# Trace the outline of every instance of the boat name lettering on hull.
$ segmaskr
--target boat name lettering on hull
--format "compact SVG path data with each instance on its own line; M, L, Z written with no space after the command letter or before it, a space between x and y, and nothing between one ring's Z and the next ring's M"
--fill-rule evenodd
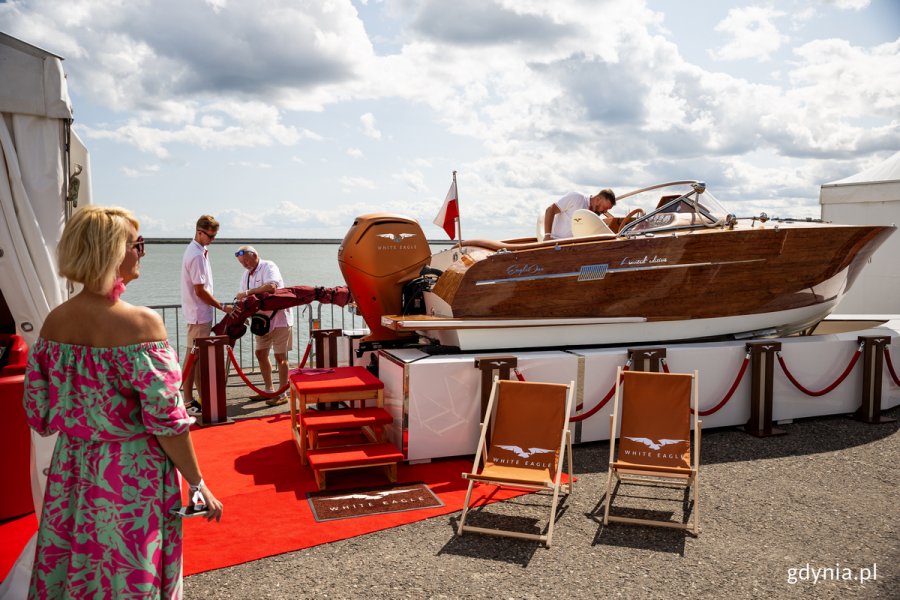
M513 265L508 267L506 271L507 275L511 277L517 277L525 275L532 275L543 272L543 268L539 265L535 264L525 264L523 265Z
M624 257L620 263L620 266L627 265L636 266L634 265L657 264L664 264L669 261L666 257L659 257L655 255L652 258L646 255L641 258Z
M414 250L418 249L418 245L413 245L404 244L400 245L392 245L378 246L376 247L378 251L385 250L391 251L406 250Z

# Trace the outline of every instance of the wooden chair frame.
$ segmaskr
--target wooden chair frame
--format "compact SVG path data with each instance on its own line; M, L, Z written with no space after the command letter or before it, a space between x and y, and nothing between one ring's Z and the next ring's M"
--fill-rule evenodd
M603 524L607 525L610 521L680 529L689 531L695 536L700 534L699 462L702 422L699 418L699 376L696 370L691 374L691 411L692 423L691 464L690 473L670 473L652 465L644 467L624 468L615 465L617 431L619 424L619 412L623 399L621 390L623 369L619 367L617 373L613 412L610 416L610 443L609 468L606 486ZM613 478L619 483L686 489L691 489L691 519L686 523L610 515L610 509L613 499Z
M536 479L530 482L523 479L510 479L485 476L479 473L488 458L488 440L494 425L494 418L499 390L499 378L494 378L489 400L481 427L481 431L471 473L462 473L462 477L469 481L467 492L457 531L458 536L468 532L540 541L547 547L551 546L560 491L567 497L574 491L571 432L568 427L571 411L575 386L573 381L566 385L565 418L560 433L556 466L552 482L541 482ZM510 530L479 527L466 524L473 488L476 481L502 487L527 490L552 492L552 499L546 533L538 534L519 532ZM562 470L564 460L567 464L568 481L561 484ZM537 383L514 382L519 385L544 385Z

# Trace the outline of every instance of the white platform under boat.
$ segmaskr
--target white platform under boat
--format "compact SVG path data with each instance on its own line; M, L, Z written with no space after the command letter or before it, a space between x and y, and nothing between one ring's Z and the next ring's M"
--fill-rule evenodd
M671 321L652 321L639 317L548 319L458 319L424 315L394 316L382 316L383 327L400 332L419 332L443 345L457 347L465 351L479 351L498 347L498 339L506 348L532 348L548 346L548 339L557 347L621 344L626 340L632 344L653 343L657 340L684 340L722 337L730 334L739 339L773 334L772 323L778 323L795 330L813 326L833 309L837 301L829 301L806 307L776 312L728 317Z
M474 367L477 357L505 355L517 357L518 369L526 380L576 384L576 403L590 411L607 393L613 383L617 367L625 365L631 345L618 347L431 355L416 349L379 350L379 376L385 384L385 402L395 421L389 437L399 447L405 447L408 461L472 454L476 446L480 420L481 372ZM900 367L900 316L887 317L881 326L881 319L867 315L856 321L830 319L824 327L841 332L773 339L783 345L781 353L790 371L803 386L811 390L824 389L841 375L858 349L860 336L891 336L889 351ZM667 344L667 364L671 372L700 371L700 410L706 410L720 403L738 374L747 351L745 341ZM854 413L861 404L863 377L861 360L842 383L829 393L815 398L798 391L776 363L773 387L773 420L779 421L818 416ZM748 368L730 401L715 413L703 418L704 429L743 425L750 419L750 372ZM589 418L572 425L576 444L608 439L610 404ZM885 367L882 377L881 409L900 405L900 390Z

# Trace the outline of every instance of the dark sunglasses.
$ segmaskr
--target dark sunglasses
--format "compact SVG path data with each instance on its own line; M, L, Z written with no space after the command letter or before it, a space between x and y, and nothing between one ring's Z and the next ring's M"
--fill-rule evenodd
M208 232L204 230L196 230L203 233L211 239L215 239L217 234L218 233L213 233L211 234Z
M145 249L145 242L143 236L138 236L136 240L127 244L132 247L139 253L143 253Z
M255 253L249 250L245 250L241 249L243 250L239 250L234 253L235 257L241 257L245 255L246 254L255 254Z

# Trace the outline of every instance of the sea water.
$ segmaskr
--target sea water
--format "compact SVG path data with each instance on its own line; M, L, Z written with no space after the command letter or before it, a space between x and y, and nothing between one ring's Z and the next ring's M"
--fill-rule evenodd
M246 244L254 246L258 250L260 258L274 261L281 273L286 286L304 285L333 287L344 284L337 260L338 243L281 243L249 242L237 243L216 241L209 246L209 257L213 272L214 296L222 303L232 301L247 273L234 254L241 245ZM130 303L144 306L181 305L180 289L182 258L188 242L181 243L146 243L145 254L140 263L140 277L128 285L123 299Z
M270 243L259 241L217 241L208 247L213 276L214 297L222 303L232 302L247 272L233 255L241 245L252 245L259 253L260 258L274 261L282 275L285 286L303 285L333 287L345 284L337 262L338 243ZM164 318L170 342L182 358L185 352L186 327L183 317L173 308L164 309L160 307L181 307L180 285L183 254L189 242L179 243L147 243L140 265L140 277L128 285L122 299L132 304L156 308ZM295 308L293 351L288 355L292 366L299 363L306 347L311 318L321 318L321 327L359 328L365 326L359 316L349 315L340 309L322 305L320 314L318 306ZM245 333L235 347L235 352L244 367L255 368L255 360L253 356L251 334ZM220 320L225 315L217 310L214 321Z

